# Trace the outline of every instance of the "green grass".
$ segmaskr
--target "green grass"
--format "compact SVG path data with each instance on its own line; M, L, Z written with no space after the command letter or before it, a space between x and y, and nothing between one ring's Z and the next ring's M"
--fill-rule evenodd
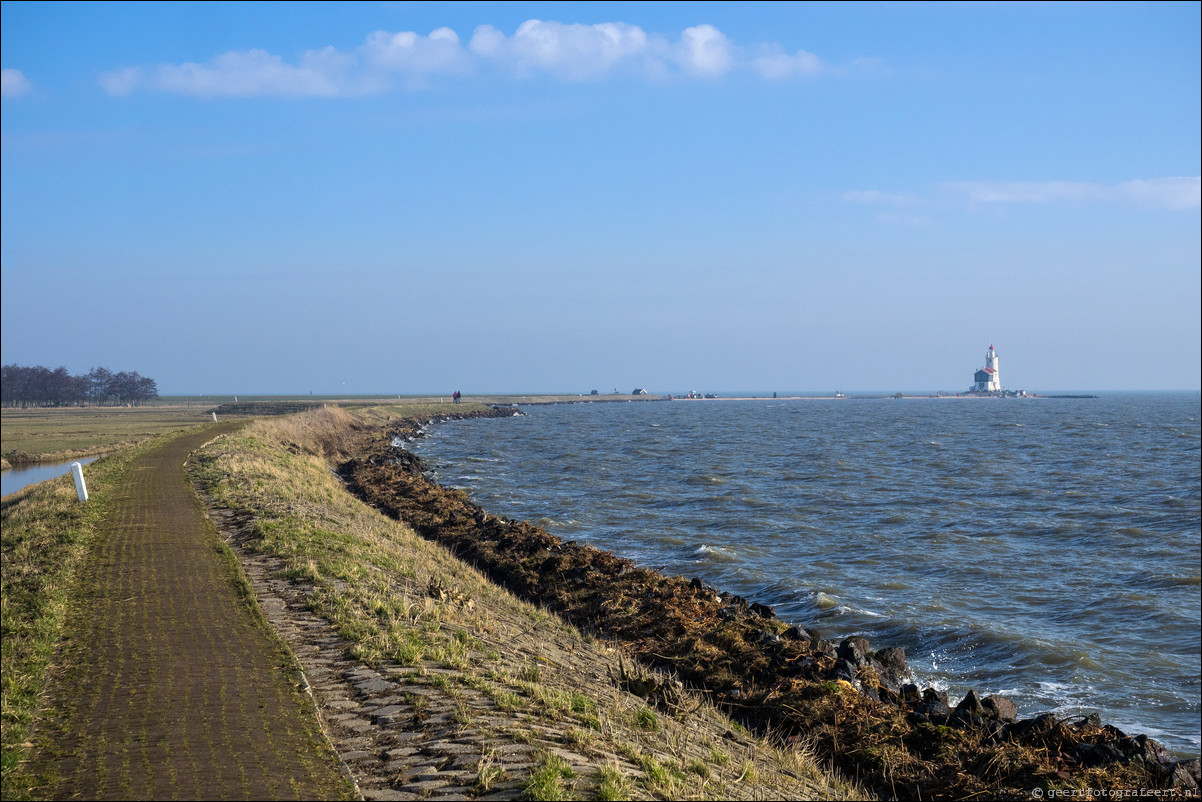
M631 785L627 778L623 775L619 769L613 766L604 766L598 771L596 797L604 802L619 802L630 799L632 790Z
M652 732L658 732L660 727L657 715L654 711L646 707L642 707L635 712L634 717L634 722L637 727L644 730Z
M673 776L669 769L662 764L654 756L646 754L639 754L638 759L639 765L645 775L644 785L650 790L670 794L675 785Z
M553 753L547 753L535 767L525 788L524 798L536 801L569 800L577 798L567 781L576 777L576 773L562 757Z

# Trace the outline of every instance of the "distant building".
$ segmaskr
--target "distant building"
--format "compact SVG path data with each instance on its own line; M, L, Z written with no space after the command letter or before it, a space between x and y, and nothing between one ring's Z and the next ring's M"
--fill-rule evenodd
M1002 388L998 366L998 355L991 343L986 355L985 367L976 371L974 375L974 383L970 391L976 393L1002 393Z

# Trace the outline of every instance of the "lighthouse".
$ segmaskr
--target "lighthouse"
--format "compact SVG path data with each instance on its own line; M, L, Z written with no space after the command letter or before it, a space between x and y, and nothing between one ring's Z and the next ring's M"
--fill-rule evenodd
M974 377L974 384L971 392L984 393L1000 393L1002 389L998 367L998 356L993 345L991 343L986 355L985 367L975 372Z

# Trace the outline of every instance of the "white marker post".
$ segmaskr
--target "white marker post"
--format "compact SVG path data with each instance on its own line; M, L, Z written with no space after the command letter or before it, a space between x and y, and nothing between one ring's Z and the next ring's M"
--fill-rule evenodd
M88 501L88 495L82 469L82 465L78 462L74 462L71 467L78 498L81 503Z

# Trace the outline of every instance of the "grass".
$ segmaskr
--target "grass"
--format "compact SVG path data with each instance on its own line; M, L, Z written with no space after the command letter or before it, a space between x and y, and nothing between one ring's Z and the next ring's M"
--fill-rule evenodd
M553 753L546 753L533 770L524 791L524 798L536 801L568 800L577 798L568 782L576 777L576 773L565 759Z
M496 754L492 751L486 751L477 765L477 776L473 787L477 794L485 794L489 792L500 782L505 778L506 774L504 768L497 764Z
M4 467L21 462L52 462L109 452L165 434L212 421L211 410L221 404L233 402L233 397L209 397L166 398L154 403L136 407L0 408L0 453L6 461ZM484 409L485 403L468 401L456 406L431 398L385 400L392 397L373 397L351 402L364 405L359 414L372 423L383 423L391 419ZM252 414L257 405L267 411L271 402L291 400L319 405L323 399L309 396L283 397L242 397Z
M610 652L609 647L585 638L547 611L518 601L451 554L350 496L330 469L355 451L369 432L361 421L388 422L423 406L388 405L357 409L354 416L335 408L258 420L210 444L190 460L190 469L218 504L238 512L248 527L240 547L275 555L283 562L283 575L311 585L309 606L334 624L359 658L374 665L410 667L397 679L436 691L452 701L448 716L460 728L484 727L500 738L546 750L531 774L527 795L535 799L587 792L608 800L633 796L643 752L626 745L641 744L674 761L660 765L659 786L684 797L718 793L689 762L718 752L693 728L684 742L694 744L692 755L676 751L669 738L680 738L681 724L633 699L614 708L613 687L565 678L559 665L542 657L540 648L511 653L506 635L539 627L538 638L549 646ZM21 798L20 748L35 718L42 673L56 637L55 608L71 604L71 573L81 562L104 495L122 484L132 449L96 462L88 478L95 502L80 508L67 477L21 493L4 504L4 798ZM553 747L588 754L624 754L582 782L565 762L555 765ZM522 779L507 776L495 756L490 762L486 752L477 771L476 788L482 794L504 780L522 789ZM414 727L439 715L439 704L416 692L408 696ZM510 716L511 725L486 724L476 717L472 694ZM48 629L41 646L31 647L19 627ZM30 585L44 583L45 599L31 605L26 596ZM731 780L738 771L727 771L716 782ZM498 610L505 610L507 624L498 625ZM39 620L33 608L48 610Z
M335 624L343 636L354 642L353 654L367 664L391 662L413 667L429 659L450 668L465 669L479 644L467 634L481 623L468 606L435 600L424 593L426 587L472 588L471 593L489 593L479 577L449 556L443 565L427 563L418 568L413 558L414 549L424 541L347 495L329 471L327 460L353 447L354 426L323 426L332 418L342 418L347 413L332 408L279 419L257 421L198 455L194 462L195 474L219 504L254 512L252 547L285 559L285 575L314 583L309 607ZM280 439L309 443L306 452L293 453L279 448ZM346 439L315 436L317 428L345 432ZM402 591L399 580L408 574L410 580Z
M639 765L645 775L644 785L649 790L671 796L676 786L674 773L651 754L640 754L638 757Z
M635 724L638 728L652 732L658 732L660 728L658 717L654 711L647 707L642 707L635 712L634 717Z
M284 563L283 573L311 584L308 606L333 624L360 660L382 667L409 666L408 679L450 698L455 690L466 695L446 712L459 727L485 726L507 741L528 744L546 750L524 785L528 798L562 798L583 788L555 762L553 748L568 748L580 754L629 754L626 760L616 759L618 779L599 774L587 784L602 798L630 797L631 779L620 780L620 773L639 774L641 750L622 750L627 743L652 743L657 754L674 754L672 769L660 764L655 787L690 795L712 787L700 771L683 771L688 759L703 759L718 747L691 731L685 741L703 740L690 755L674 752L666 728L680 734L682 725L631 699L617 712L611 695L618 691L602 684L595 688L560 676L561 667L542 658L537 644L522 652L498 647L516 630L528 634L534 625L549 648L585 649L585 639L551 613L517 600L437 544L432 544L348 494L330 468L353 454L362 442L362 416L386 422L400 414L393 405L349 412L333 407L295 415L257 420L201 449L190 462L193 473L218 504L236 511L249 523L243 547L276 556ZM508 725L485 724L474 712L484 700L511 719ZM477 769L476 789L494 788L500 777L495 762ZM434 718L437 705L415 703L413 726ZM606 651L608 647L590 641L589 650ZM600 710L615 711L603 721ZM717 782L734 779L730 771Z
M50 462L109 452L168 433L196 426L213 419L206 412L207 407L183 405L135 407L97 407L0 409L0 452L9 463L46 461Z
M608 765L600 768L597 774L597 783L596 798L605 802L619 802L630 799L632 791L631 784L616 766Z

